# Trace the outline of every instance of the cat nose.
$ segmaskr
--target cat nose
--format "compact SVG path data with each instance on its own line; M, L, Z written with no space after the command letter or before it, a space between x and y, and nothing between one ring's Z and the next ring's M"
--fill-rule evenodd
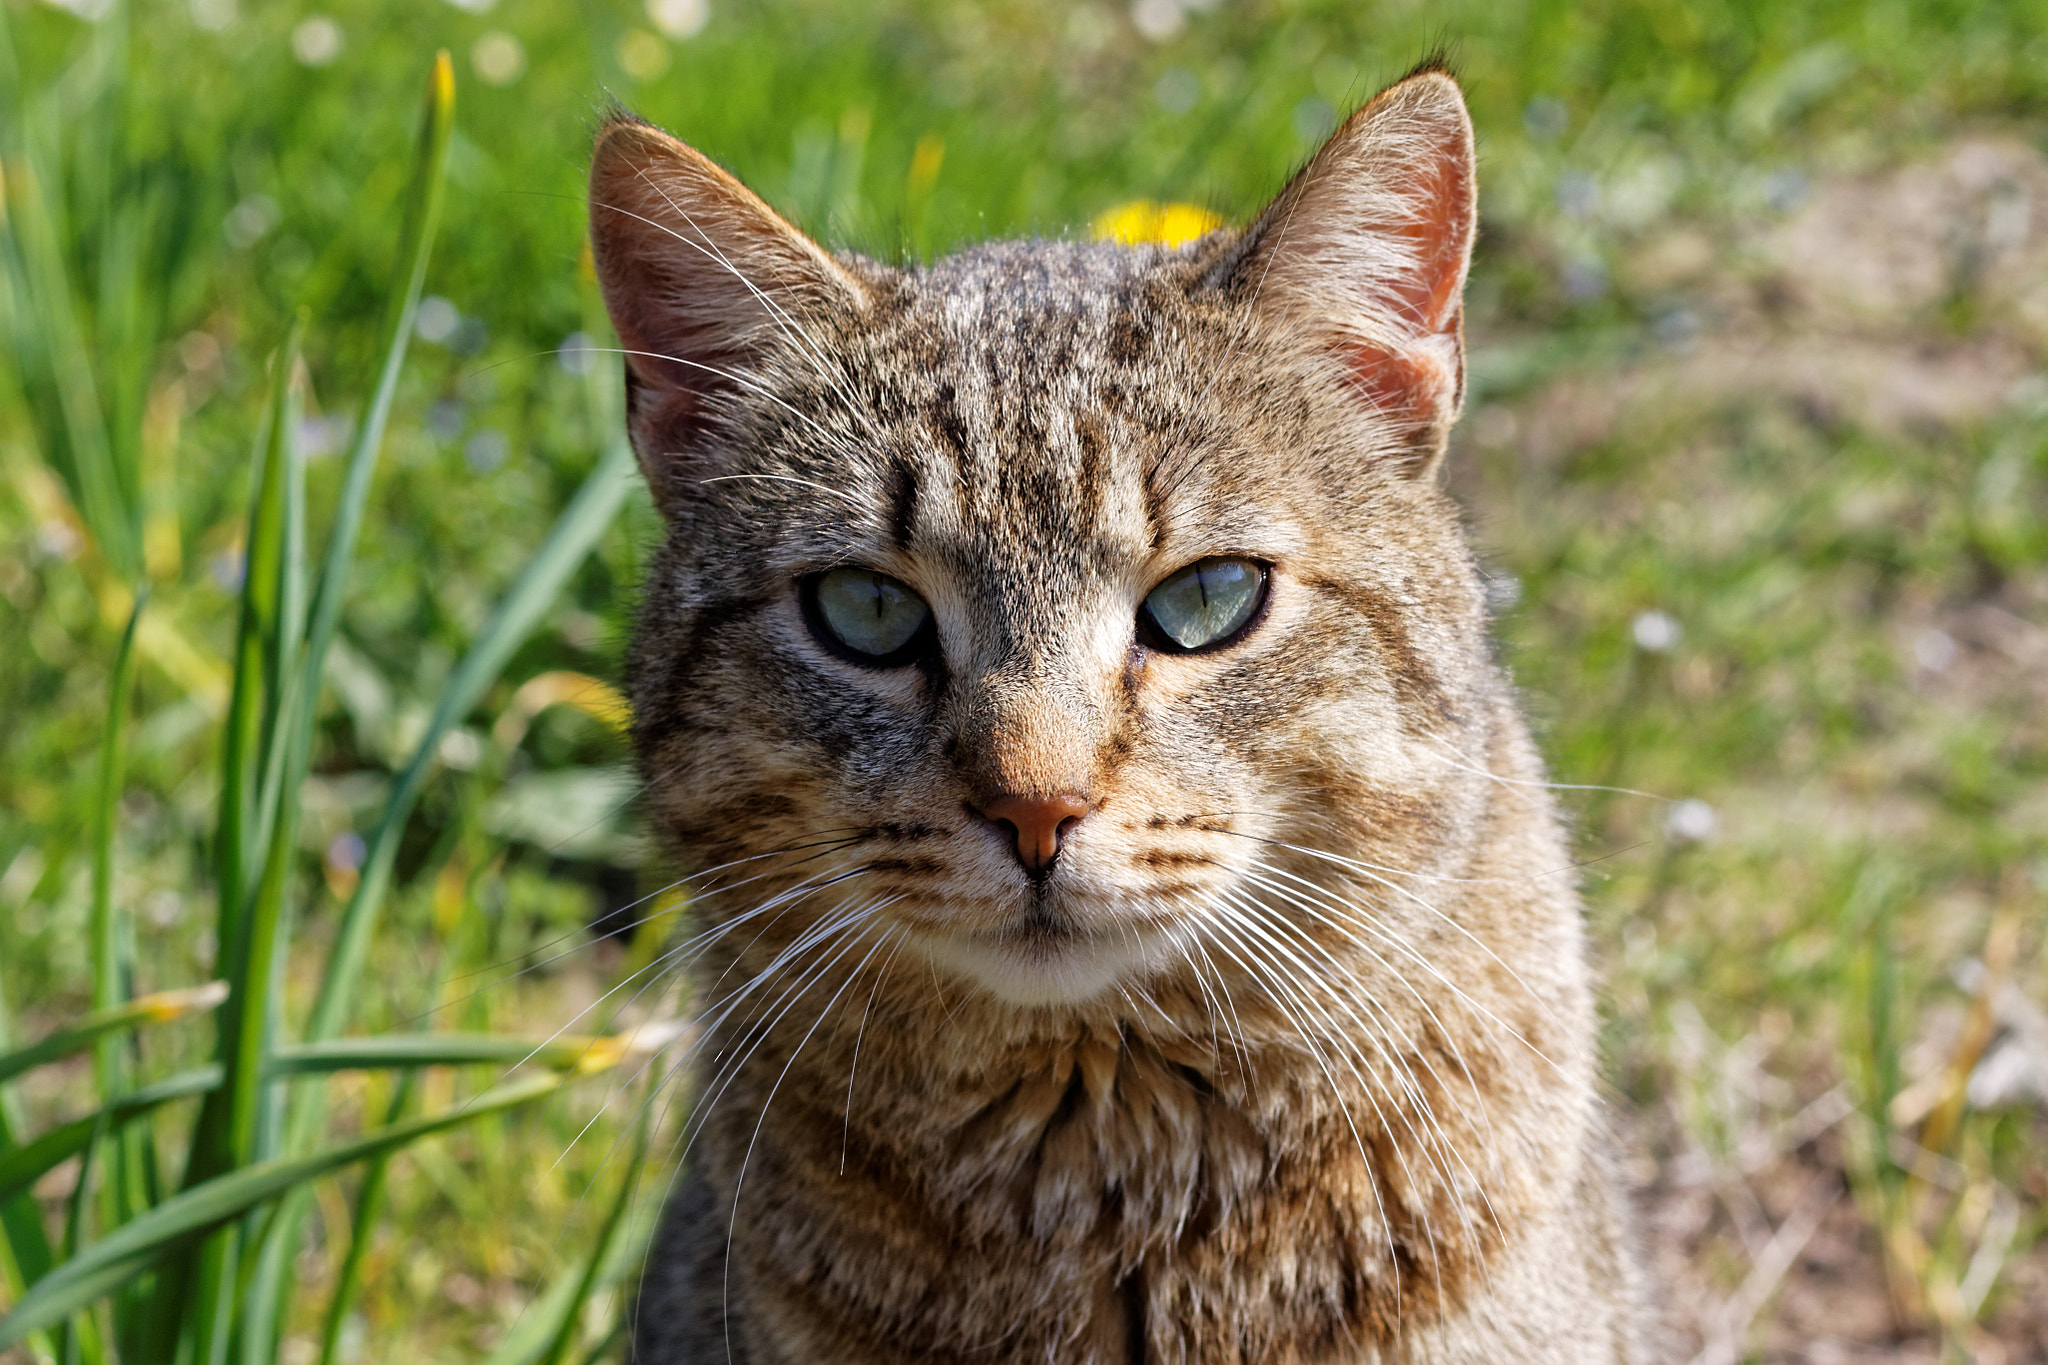
M1058 853L1061 836L1086 815L1092 809L1085 797L1072 793L1045 797L1027 796L1003 793L978 807L979 813L993 823L1006 827L1013 834L1016 854L1026 871L1035 875L1048 872Z

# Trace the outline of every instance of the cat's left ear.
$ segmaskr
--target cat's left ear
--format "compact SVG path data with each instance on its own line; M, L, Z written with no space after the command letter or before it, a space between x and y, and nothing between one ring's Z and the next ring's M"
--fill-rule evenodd
M1427 67L1389 88L1350 116L1240 239L1235 249L1209 276L1210 282L1244 294L1261 311L1286 326L1301 328L1335 352L1347 380L1373 414L1394 424L1407 466L1420 475L1436 468L1463 400L1462 294L1477 226L1473 131L1459 87L1444 71Z
M629 431L657 504L666 511L697 484L716 454L720 416L735 399L760 389L760 375L779 357L804 354L810 329L833 316L857 313L865 303L865 288L847 269L706 156L656 128L616 112L598 133L591 170L591 240L594 262L610 315L625 352Z

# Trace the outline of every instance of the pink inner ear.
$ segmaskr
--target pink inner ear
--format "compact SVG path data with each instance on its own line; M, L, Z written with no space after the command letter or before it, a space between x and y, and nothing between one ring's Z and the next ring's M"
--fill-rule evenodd
M1441 335L1434 346L1427 341L1399 351L1361 344L1348 348L1346 358L1351 377L1361 393L1376 412L1401 424L1422 424L1435 421L1457 400L1459 379L1456 348L1441 345Z
M1462 361L1459 335L1464 268L1473 228L1473 178L1468 152L1457 132L1453 129L1428 157L1422 158L1404 194L1413 213L1386 230L1413 245L1414 272L1382 285L1383 297L1412 339L1406 346L1353 345L1346 350L1347 367L1360 390L1376 411L1398 422L1426 424L1447 416L1460 399Z
M1454 322L1463 283L1463 265L1469 251L1473 222L1473 177L1464 145L1447 138L1426 163L1410 193L1416 213L1394 231L1414 244L1418 270L1412 278L1397 282L1391 293L1418 335L1444 333Z

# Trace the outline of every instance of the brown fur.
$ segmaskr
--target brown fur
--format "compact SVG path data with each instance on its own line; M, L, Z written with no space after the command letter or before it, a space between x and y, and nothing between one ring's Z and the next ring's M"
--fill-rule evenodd
M1510 692L1488 655L1481 595L1454 509L1430 478L1462 396L1461 290L1476 220L1470 130L1454 83L1425 70L1356 113L1253 226L1174 250L1040 242L984 245L919 271L823 253L697 152L622 116L601 131L592 178L599 274L629 357L631 431L670 532L650 574L628 679L652 817L697 885L691 957L705 1029L694 1071L688 1174L645 1268L634 1333L640 1363L1635 1361L1635 1295L1595 1097L1592 1001L1568 856ZM940 649L921 663L880 671L839 660L812 638L797 604L798 579L849 564L909 583L933 609ZM1239 642L1210 654L1154 654L1132 634L1140 601L1168 573L1220 553L1271 565L1264 615ZM1084 793L1092 808L1037 879L978 810L996 793Z

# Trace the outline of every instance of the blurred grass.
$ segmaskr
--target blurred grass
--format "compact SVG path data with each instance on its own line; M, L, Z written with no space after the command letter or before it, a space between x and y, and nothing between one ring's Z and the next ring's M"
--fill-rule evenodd
M1653 793L1571 792L1597 945L1610 973L1609 1065L1662 1165L1654 1199L1712 1192L1683 1245L1703 1292L1732 1292L1784 1210L1770 1172L1803 1163L1843 1172L1864 1234L1850 1268L1882 1299L1893 1339L1979 1349L1978 1319L2023 1333L2047 1216L2048 1135L2038 1105L1964 1106L1947 1132L1895 1101L1957 1066L1995 913L2021 906L2004 977L2042 1001L2039 900L2048 881L2048 733L2041 627L2048 614L2048 328L2015 274L1972 274L1990 227L1920 237L1943 282L1918 304L1844 322L1801 292L1830 263L1783 244L1830 196L1990 136L2039 153L2048 134L2048 3L1446 3L717 3L692 34L693 5L118 4L0 2L0 304L14 358L0 381L0 1052L108 1003L92 922L101 747L120 636L143 584L127 767L102 888L133 944L118 995L200 984L221 970L218 723L229 711L238 597L262 564L245 515L268 394L304 405L286 433L304 454L304 525L324 532L343 500L353 420L378 375L422 69L446 46L462 86L437 247L336 626L283 881L298 927L281 969L283 1026L300 1033L348 906L390 853L391 896L353 999L359 1029L517 1035L603 1025L577 1015L649 946L600 938L590 927L664 881L620 804L620 741L574 679L612 677L653 515L637 493L510 656L461 671L502 595L615 437L613 375L582 244L585 138L607 92L704 147L821 235L893 259L1014 232L1075 231L1134 199L1249 212L1345 109L1441 43L1466 81L1482 143L1485 228L1470 295L1475 397L1453 468L1499 590L1500 633L1559 780ZM359 1173L311 1189L289 1270L307 1285L280 1332L282 1359L399 1360L594 1349L611 1329L601 1294L572 1344L527 1297L576 1293L632 1110L594 1082L535 1112L511 1112L397 1153L378 1175L385 1214L350 1251ZM431 1069L406 1093L383 1071L341 1073L320 1124L346 1134L480 1093L491 1072ZM37 1068L0 1090L0 1116L17 1142L83 1113L96 1081L78 1064ZM188 1023L137 1034L121 1055L137 1088L189 1073L213 1056L210 1030ZM1860 347L1887 358L1870 398L1823 402L1781 376ZM1945 355L2004 396L1884 416ZM47 1237L61 1245L75 1164L35 1187ZM2048 232L2048 198L2021 176L2021 242ZM297 386L272 363L301 308L308 319ZM347 1255L362 1297L351 1313L322 1316ZM1850 1107L1813 1135L1798 1127L1831 1095ZM1994 1275L1974 1306L1958 1288L1981 1263ZM376 839L395 792L418 807Z

